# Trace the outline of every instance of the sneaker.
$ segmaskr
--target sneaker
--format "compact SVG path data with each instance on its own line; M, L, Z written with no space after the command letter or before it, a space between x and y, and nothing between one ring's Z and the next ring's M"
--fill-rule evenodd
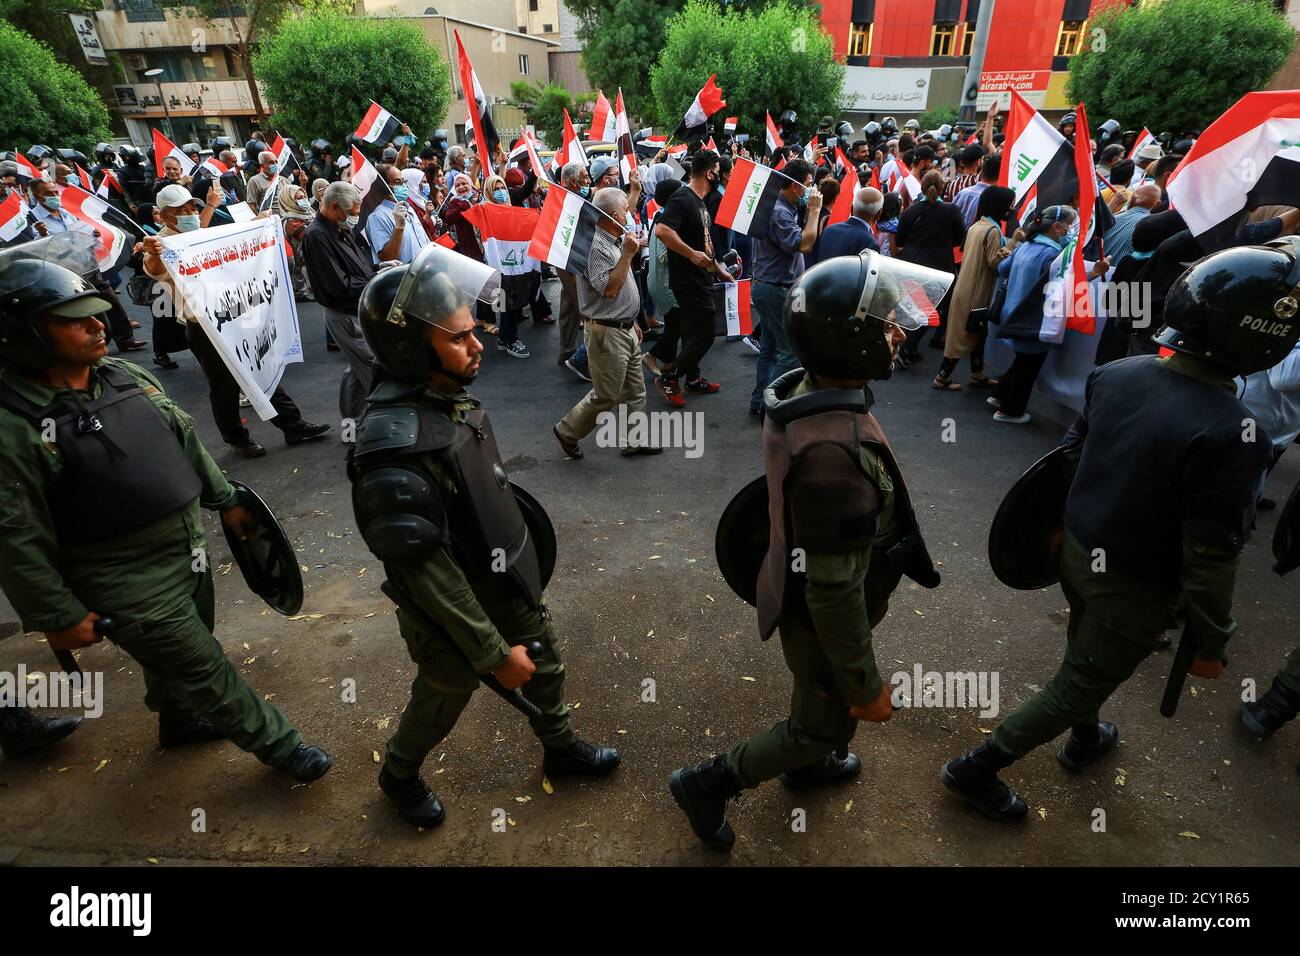
M517 340L508 346L504 346L498 343L499 350L503 351L512 358L525 359L530 357L530 352L521 341Z
M579 360L572 356L564 362L565 367L571 371L580 379L586 382L592 381L589 371L589 367L587 362Z
M681 408L685 406L686 402L680 386L675 379L660 378L658 383L660 389L669 405L677 408Z
M1028 423L1031 419L1029 413L1023 413L1018 416L1013 416L1007 415L1000 411L994 413L993 420L999 422L1011 424L1021 424Z
M742 338L742 343L755 353L759 353L761 349L760 343L750 335L747 335Z
M990 395L986 400L986 404L996 409L1001 408L1001 400Z
M720 384L707 381L702 378L688 379L685 385L686 390L699 394L714 394L720 391L721 387Z

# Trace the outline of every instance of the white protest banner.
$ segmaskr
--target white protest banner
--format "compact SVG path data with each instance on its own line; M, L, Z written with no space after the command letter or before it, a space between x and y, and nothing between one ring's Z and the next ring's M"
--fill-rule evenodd
M267 421L277 415L270 401L288 363L303 361L300 333L280 218L271 217L162 237L162 260L178 290L184 315L196 317L260 418Z

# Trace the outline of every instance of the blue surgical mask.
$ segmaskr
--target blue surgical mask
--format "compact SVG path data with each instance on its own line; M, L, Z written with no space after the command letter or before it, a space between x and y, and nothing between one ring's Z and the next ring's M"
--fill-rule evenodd
M176 229L180 232L187 232L197 230L201 226L199 214L190 214L188 215L178 215L176 218Z
M48 208L56 211L60 210L62 205L61 200L61 196L57 195L48 195L42 200L43 204Z
M268 165L267 173L269 176L273 176L277 173L279 168L278 163L272 163Z
M494 201L500 204L509 204L509 195L507 189L495 189L492 194Z
M427 182L421 186L421 197L427 200L430 194L430 187Z
M579 190L580 196L585 199L590 196L591 190L589 186L582 186Z
M798 206L801 208L806 207L808 202L808 193L806 189L805 191L800 194L798 200Z
M67 176L67 183L80 188L82 185L78 174L74 173Z
M403 184L393 187L393 192L396 202L401 203L406 201L409 196L409 187Z
M635 219L630 210L625 215L625 232L630 234L635 232L637 227Z

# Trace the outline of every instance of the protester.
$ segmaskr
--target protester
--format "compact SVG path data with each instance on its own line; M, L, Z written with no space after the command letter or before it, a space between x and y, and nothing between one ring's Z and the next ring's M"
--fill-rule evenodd
M1103 245L1106 252L1117 265L1132 252L1132 238L1134 230L1140 221L1150 215L1152 208L1160 201L1160 189L1153 183L1142 183L1133 190L1129 202L1129 207L1118 214L1113 225L1103 238Z
M963 246L966 228L956 205L941 201L943 182L938 170L930 170L920 178L922 192L917 201L908 206L900 218L896 239L895 255L904 260L950 273L956 272L953 250ZM919 345L929 330L929 325L907 332L907 341L899 351L898 362L905 368L920 361ZM943 348L943 335L949 299L937 304L939 326L931 345L938 348Z
M278 173L279 167L276 154L268 150L263 150L256 154L259 172L247 179L245 190L246 194L246 200L254 211L258 211L261 207L263 199L267 190Z
M998 182L1002 158L998 155L987 155L981 160L978 180L957 193L955 204L961 213L964 225L968 228L973 224L977 216L977 208L979 199L984 190Z
M876 224L876 239L880 247L882 255L893 257L897 254L896 245L896 237L902 206L901 196L895 191L885 193L880 214Z
M879 251L879 246L874 236L874 229L882 208L884 197L879 190L869 186L858 188L855 192L851 208L852 215L843 222L829 226L818 238L813 255L806 258L807 267L838 256L859 254L865 250Z
M560 340L557 363L566 367L580 379L591 382L587 357L582 341L583 317L579 310L575 276L564 270L559 270L558 275L561 286L558 323ZM562 167L560 185L565 189L584 198L591 196L591 179L587 168L582 163L572 162Z

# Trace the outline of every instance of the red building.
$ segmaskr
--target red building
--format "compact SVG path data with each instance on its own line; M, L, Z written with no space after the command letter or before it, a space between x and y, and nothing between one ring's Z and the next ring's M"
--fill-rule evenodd
M834 39L836 57L847 64L846 94L858 97L852 112L871 114L919 112L958 105L981 0L822 0L822 24ZM1088 28L1089 17L1099 9L1129 0L996 0L981 81L981 107L999 93L1004 104L1012 87L1041 109L1049 111L1073 108L1064 95L1069 58L1093 39Z

